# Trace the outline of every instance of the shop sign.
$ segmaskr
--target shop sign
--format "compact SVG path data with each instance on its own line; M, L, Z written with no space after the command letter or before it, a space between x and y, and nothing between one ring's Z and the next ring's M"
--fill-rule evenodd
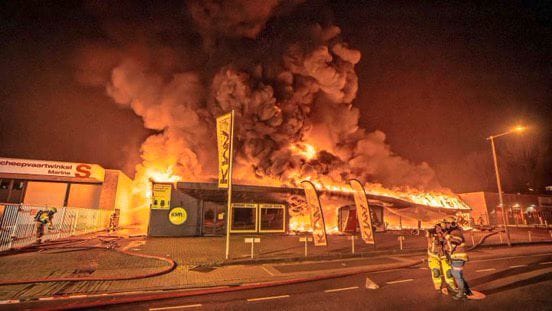
M0 158L0 173L21 174L39 175L54 176L76 178L91 178L100 181L104 181L105 171L101 166L95 164L50 161L38 160L19 159L7 158Z
M354 191L354 199L356 207L357 217L358 220L362 238L366 244L375 244L374 237L371 216L369 207L365 192L363 187L361 183L357 180L351 180L350 183Z
M318 195L316 190L313 184L309 181L303 181L301 184L304 189L307 203L310 211L310 215L311 225L313 232L313 237L315 246L327 246L327 238L325 228L325 224L322 210Z
M233 112L224 115L217 118L216 123L217 135L218 157L219 168L218 179L218 188L228 188L230 184L232 164L233 127L234 117Z
M187 213L185 209L181 207L175 207L170 211L169 216L169 220L172 224L176 225L180 225L186 222L187 218Z
M172 184L162 183L154 183L152 187L152 200L151 209L157 209L166 210L170 209L170 202L171 198Z

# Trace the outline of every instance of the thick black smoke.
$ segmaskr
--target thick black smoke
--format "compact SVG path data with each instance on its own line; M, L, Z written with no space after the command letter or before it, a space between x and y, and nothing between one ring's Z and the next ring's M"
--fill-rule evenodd
M385 141L385 134L379 131L368 133L358 125L360 110L353 105L359 85L355 66L361 59L361 53L342 40L339 27L332 23L331 15L319 2L273 1L192 1L182 8L182 20L157 20L156 16L143 20L127 20L112 16L105 21L107 39L91 43L81 50L78 75L81 81L103 86L117 104L130 108L143 119L145 128L157 130L158 134L149 137L141 147L143 163L137 169L137 179L145 179L152 170L180 175L185 180L208 180L216 175L216 142L214 123L215 117L233 109L236 113L236 179L244 182L275 181L289 184L307 178L330 183L339 183L355 178L389 187L402 186L426 187L435 186L434 171L426 164L415 165L393 153ZM317 150L313 156L300 151L312 146Z

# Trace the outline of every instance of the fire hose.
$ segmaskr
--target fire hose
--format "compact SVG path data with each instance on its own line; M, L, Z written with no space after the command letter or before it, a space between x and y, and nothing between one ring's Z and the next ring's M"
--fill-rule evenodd
M476 249L478 247L483 244L485 240L489 237L497 234L503 231L497 231L485 235L481 237L481 239L475 244L471 247L467 249L470 251Z
M114 251L123 254L136 257L159 260L168 263L170 266L158 271L137 275L114 277L68 277L46 278L42 278L23 280L0 280L0 286L9 285L16 285L34 283L61 282L93 281L110 281L131 280L147 278L162 275L173 271L177 265L173 259L159 256L143 254L132 252L122 249L117 249L114 240L109 241L104 239L99 240L105 243L109 243L108 247L100 246L68 246L46 245L40 249L44 250L59 249L71 249L84 250L101 249Z

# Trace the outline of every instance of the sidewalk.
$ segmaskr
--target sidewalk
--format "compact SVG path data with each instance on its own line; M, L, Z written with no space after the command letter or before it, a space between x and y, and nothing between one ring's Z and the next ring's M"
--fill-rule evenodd
M120 247L136 253L171 257L179 264L173 272L159 276L134 280L110 281L58 282L0 286L0 300L33 298L82 294L94 294L150 290L166 290L266 282L271 282L339 273L402 267L418 262L425 257L426 237L407 235L403 245L404 251L399 250L398 233L377 234L376 235L377 247L366 245L361 241L356 241L355 252L367 258L333 261L320 261L321 258L344 258L351 255L351 241L344 236L329 236L329 247L315 247L309 244L307 263L242 264L250 255L250 244L243 243L244 236L233 236L231 242L231 261L224 261L224 237L183 238L130 238L119 241ZM132 276L161 270L169 265L165 262L153 259L136 257L104 249L75 250L67 249L54 249L41 252L24 253L0 257L0 279L30 279L60 277L107 277ZM304 258L304 244L299 242L299 236L262 236L260 246L255 249L256 260L269 261L296 261ZM510 249L482 249L471 252L469 256L491 256L495 253L519 253L523 246ZM527 232L512 230L512 241L522 241ZM532 236L533 241L546 239L547 232L534 232ZM103 245L99 238L91 238L84 245ZM500 243L498 235L489 238L486 244ZM530 247L542 251L551 248L547 245ZM474 240L478 241L484 233L474 233ZM469 233L466 237L469 246L471 238Z

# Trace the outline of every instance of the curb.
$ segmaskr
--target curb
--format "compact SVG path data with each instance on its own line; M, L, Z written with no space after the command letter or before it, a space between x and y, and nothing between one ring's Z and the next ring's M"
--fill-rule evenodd
M406 255L410 255L418 253L424 253L428 250L425 248L416 248L418 249L401 250L366 252L361 252L353 254L345 254L341 253L335 254L328 254L304 257L304 256L276 258L240 259L195 265L194 267L217 267L237 265L253 265L271 263L287 263L294 262L317 261L357 258L367 258L383 256Z
M65 310L85 308L93 308L111 305L134 303L148 301L195 296L240 291L261 288L271 287L310 282L329 279L338 278L372 272L376 272L408 268L416 265L423 264L423 260L417 260L411 263L396 265L383 268L379 267L375 267L359 270L308 277L290 279L257 283L250 283L231 286L222 286L196 289L180 290L169 292L160 292L152 293L147 291L139 293L135 292L127 295L137 295L129 297L119 297L126 294L115 293L94 295L76 295L65 297L45 297L29 300L16 300L4 301L5 304L24 303L30 303L42 301L58 301L63 300L70 301L79 298L109 297L101 302L76 302L54 307L57 310ZM51 310L52 308L36 306L31 308L38 310Z

